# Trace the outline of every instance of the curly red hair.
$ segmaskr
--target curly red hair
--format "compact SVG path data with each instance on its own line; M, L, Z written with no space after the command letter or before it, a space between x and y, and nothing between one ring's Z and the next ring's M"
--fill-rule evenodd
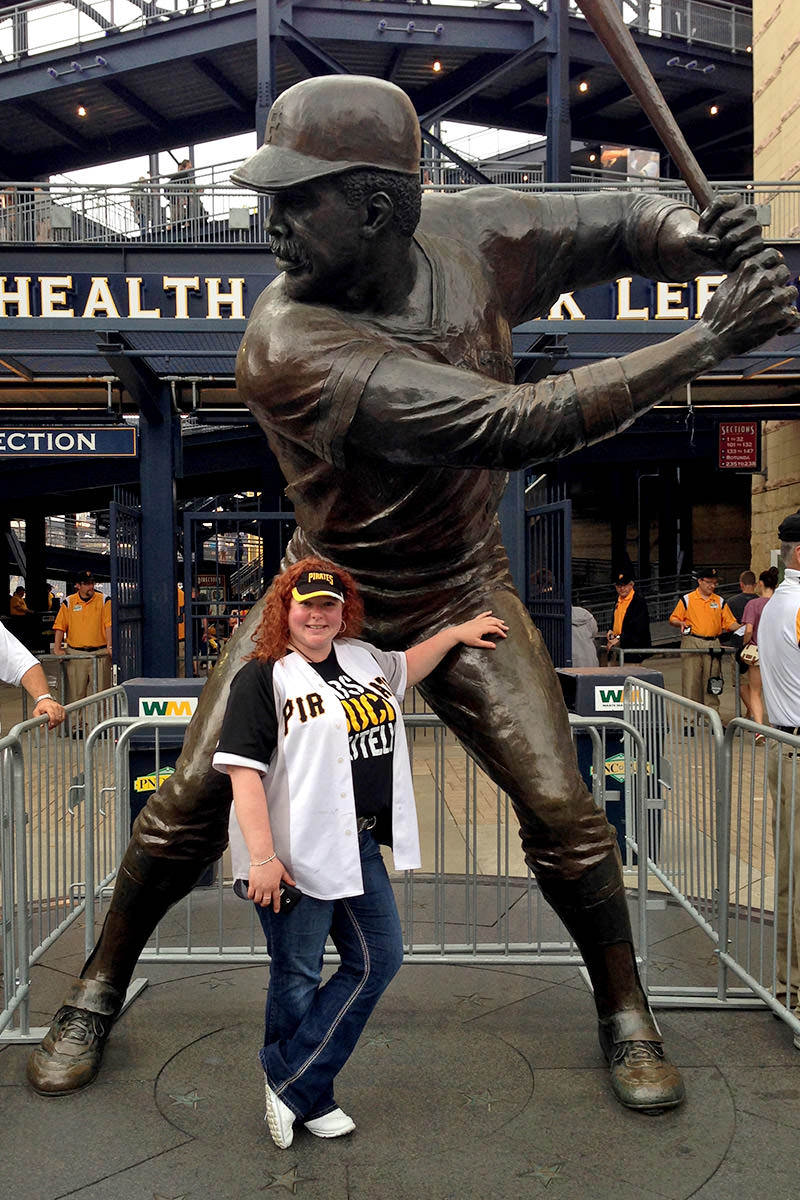
M358 637L363 626L364 608L354 580L350 574L330 561L315 557L304 557L276 576L263 600L263 616L252 636L255 648L250 657L263 661L280 659L286 654L289 642L288 616L292 590L300 576L306 571L316 571L335 572L343 583L345 597L342 616L348 637Z

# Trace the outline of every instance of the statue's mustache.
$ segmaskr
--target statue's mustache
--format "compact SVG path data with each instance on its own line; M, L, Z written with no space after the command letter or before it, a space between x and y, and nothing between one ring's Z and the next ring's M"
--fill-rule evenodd
M301 244L294 239L287 239L271 236L269 240L269 247L272 254L277 258L300 265L307 262L307 256Z

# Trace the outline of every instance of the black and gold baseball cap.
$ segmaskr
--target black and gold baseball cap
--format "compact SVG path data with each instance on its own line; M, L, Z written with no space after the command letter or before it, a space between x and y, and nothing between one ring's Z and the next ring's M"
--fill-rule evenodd
M327 596L344 603L345 597L345 590L340 578L335 572L319 570L307 570L301 574L292 590L292 596L296 601L301 602L315 598Z

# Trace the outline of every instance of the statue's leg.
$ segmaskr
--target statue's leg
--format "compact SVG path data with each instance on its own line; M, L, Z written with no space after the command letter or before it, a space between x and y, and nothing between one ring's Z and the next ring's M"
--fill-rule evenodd
M45 1095L67 1094L90 1084L98 1072L105 1043L123 1000L140 952L167 910L190 891L208 865L218 859L227 845L227 826L231 795L229 779L211 768L211 757L217 743L232 678L253 648L250 635L260 619L261 605L256 605L225 649L202 692L173 775L154 793L136 820L130 842L121 863L109 907L98 942L65 999L41 1045L34 1050L28 1062L28 1079L36 1090Z
M594 803L579 773L562 696L549 656L523 605L512 592L478 590L465 611L447 611L446 624L489 608L508 623L509 636L490 651L461 646L446 658L420 688L427 700L499 786L508 792L517 815L525 854L545 897L564 922L581 952L592 980L599 1021L600 1043L611 1067L612 1087L623 1104L649 1112L680 1104L684 1094L679 1072L664 1056L661 1037L638 978L628 909L614 830Z

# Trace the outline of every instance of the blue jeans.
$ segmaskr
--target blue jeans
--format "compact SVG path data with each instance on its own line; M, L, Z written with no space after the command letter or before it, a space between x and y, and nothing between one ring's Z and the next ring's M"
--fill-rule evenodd
M271 961L266 1010L265 1045L258 1055L272 1089L300 1120L311 1120L335 1109L333 1079L350 1056L375 1005L401 965L403 954L402 930L392 889L377 843L369 830L359 835L364 894L339 900L324 901L305 896L291 912L275 914L271 908L255 906L266 936ZM342 960L335 974L320 987L324 948L329 934Z

